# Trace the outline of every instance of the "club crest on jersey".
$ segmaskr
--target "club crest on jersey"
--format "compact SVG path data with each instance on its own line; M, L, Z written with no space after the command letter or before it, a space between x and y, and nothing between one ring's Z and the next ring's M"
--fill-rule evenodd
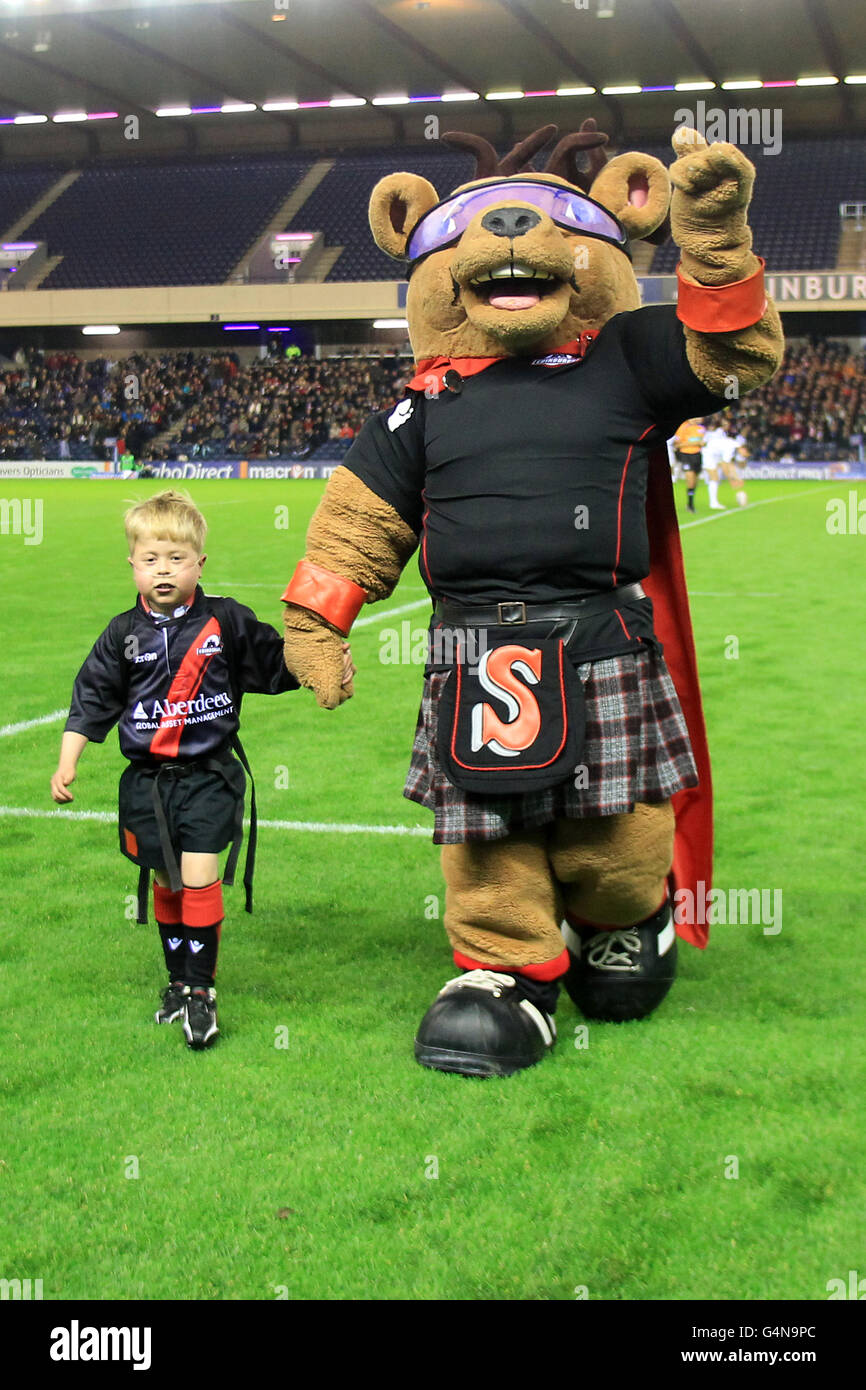
M562 783L576 764L578 746L582 746L585 720L582 685L560 639L537 639L529 647L504 634L487 645L476 666L465 661L460 650L448 676L440 703L438 745L445 774L457 787L496 795L495 787L510 794Z
M222 642L219 634L213 633L208 636L200 647L196 648L196 655L211 656L222 651Z
M578 362L582 360L579 356L567 353L553 353L543 357L532 360L532 365L541 365L549 367L556 367L562 365Z

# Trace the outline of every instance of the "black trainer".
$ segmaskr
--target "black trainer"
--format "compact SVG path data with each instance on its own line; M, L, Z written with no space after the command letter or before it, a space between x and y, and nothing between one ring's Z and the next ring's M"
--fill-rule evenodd
M415 1042L415 1056L419 1063L429 1068L471 1076L505 1076L538 1063L553 1046L556 1036L554 1018L521 993L518 976L479 967L447 982L421 1022Z
M160 1008L155 1014L155 1021L160 1024L170 1024L183 1016L186 1002L186 995L189 991L188 986L179 981L170 983L161 993L162 1003Z
M183 1021L183 1027L188 1047L199 1050L212 1046L218 1035L215 989L197 986L189 990L186 997Z
M599 931L593 927L573 927L568 923L563 923L563 934L572 964L562 983L584 1017L603 1021L629 1021L645 1017L660 1004L668 992L676 975L677 947L670 906L667 901L654 916L632 927Z

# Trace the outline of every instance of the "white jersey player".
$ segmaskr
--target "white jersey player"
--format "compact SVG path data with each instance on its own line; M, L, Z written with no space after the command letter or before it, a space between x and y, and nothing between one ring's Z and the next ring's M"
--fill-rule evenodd
M711 510L725 509L718 500L719 470L721 470L734 489L738 504L744 507L747 503L747 496L743 486L743 478L735 461L745 457L747 450L745 438L740 434L730 431L722 426L718 426L707 433L704 448L704 463L707 470Z

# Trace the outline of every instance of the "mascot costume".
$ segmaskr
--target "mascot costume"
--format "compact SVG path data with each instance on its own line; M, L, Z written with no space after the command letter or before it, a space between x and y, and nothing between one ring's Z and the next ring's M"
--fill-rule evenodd
M422 1065L467 1076L507 1075L540 1062L556 1040L553 1016L560 982L588 1019L619 1021L645 1017L664 999L675 973L678 935L700 948L707 932L688 910L698 883L711 881L712 835L710 772L666 443L683 420L716 412L774 375L784 346L778 314L766 296L746 217L755 169L736 147L678 129L672 168L637 151L606 158L607 137L589 120L559 142L540 173L530 161L556 132L545 126L501 160L482 137L456 133L443 138L478 155L477 177L441 200L427 179L404 171L382 179L371 192L370 223L378 247L408 264L407 316L417 370L402 401L368 421L330 481L309 527L306 552L285 592L286 664L327 708L341 703L342 642L362 606L389 596L415 549L433 605L423 697L405 796L433 810L446 888L445 925L460 974L445 985L420 1023L414 1053ZM680 250L677 305L641 307L629 242L665 238L670 231Z

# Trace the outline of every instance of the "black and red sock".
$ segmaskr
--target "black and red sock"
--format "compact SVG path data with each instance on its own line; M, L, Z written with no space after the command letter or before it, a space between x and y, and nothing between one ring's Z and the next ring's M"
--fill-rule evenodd
M197 888L184 887L182 891L183 903L183 918L186 942L186 954L184 980L192 987L212 987L214 983L221 932L221 927L224 915L221 879L209 885Z
M182 891L173 892L155 882L153 883L154 914L158 927L170 982L183 981L186 959L186 933L183 925L182 906Z

